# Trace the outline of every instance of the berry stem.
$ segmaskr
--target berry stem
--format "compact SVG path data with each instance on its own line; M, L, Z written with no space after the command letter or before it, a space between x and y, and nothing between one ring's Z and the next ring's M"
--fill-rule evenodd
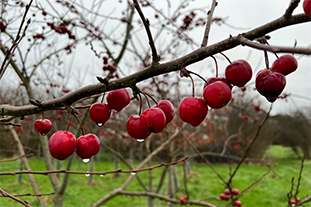
M268 55L266 50L264 50L265 62L267 70L268 68L269 70L269 60Z
M80 126L81 132L84 137L84 134L85 136L84 131L82 124L77 116L73 113L72 114L76 119L78 122ZM70 122L69 123L70 125Z
M104 91L101 101L101 103L103 103L105 95L105 93Z
M69 116L69 120L66 131L67 133L69 130L71 119L72 115L71 117L72 114L70 112Z
M190 80L191 78L192 86L192 97L194 97L195 92L195 88L194 81L191 75L189 73Z
M139 113L139 117L141 115L142 107L142 99L140 93L138 95L140 103Z
M220 54L224 56L231 65L232 62L231 61L224 53L220 52Z
M216 77L218 77L218 64L216 58L213 56L211 56L213 59L215 63L216 69Z
M42 120L44 120L44 112L41 113L42 117Z
M209 83L200 75L194 72L190 71L187 72L193 74L197 76L201 79L207 84ZM189 76L190 76L190 75L189 74ZM217 77L217 76L216 75L216 77Z

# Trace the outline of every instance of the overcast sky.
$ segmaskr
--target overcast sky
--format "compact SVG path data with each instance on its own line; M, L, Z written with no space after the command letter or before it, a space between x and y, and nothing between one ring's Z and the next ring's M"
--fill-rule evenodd
M218 5L213 16L226 19L226 25L219 26L213 23L210 33L208 45L212 44L227 38L231 35L235 36L239 34L250 30L282 16L289 4L290 0L218 0ZM311 109L311 56L294 55L298 60L298 68L296 72L286 76L287 82L284 92L294 94L292 100L299 106L307 106ZM82 45L77 48L83 51L75 53L75 59L72 63L76 71L71 71L70 77L76 80L72 82L74 87L97 83L96 76L102 73L102 61L95 57L89 46ZM311 43L311 23L306 23L288 27L271 33L270 45L290 47L297 41L297 47L310 47ZM263 52L246 47L240 46L224 53L233 61L237 59L247 59L254 70L252 81L247 85L251 88L254 87L254 77L257 71L265 68L265 63L263 57ZM210 70L206 70L207 66L213 65L213 61L210 57L200 62L189 66L188 69L201 73L205 77L215 76ZM126 7L125 0L122 5L113 0L108 0L111 6L101 8L100 13L114 16L118 16ZM273 113L285 113L292 109L295 109L295 105L291 102L286 102L283 100L277 100L274 104ZM189 1L191 7L187 7L187 11L191 8L198 8L203 11L198 11L199 16L204 16L210 6L211 1L203 0L197 0L193 2ZM162 0L160 1L152 1L159 4L161 11L166 14L171 14L174 9L181 1L173 0L170 5L172 9L168 9L167 1ZM188 34L199 46L201 43L205 27L201 27ZM121 66L123 71L128 74L134 72L126 63L130 62L132 57L127 53ZM219 74L223 75L228 62L220 56L215 56L219 58ZM140 41L145 42L144 45L148 48L148 41L145 32L142 30L139 37ZM144 10L146 17L153 21L155 12L151 10ZM14 80L14 73L8 71L5 75L6 80ZM302 1L293 14L303 13ZM263 97L259 99L267 110L269 106L269 103ZM165 36L161 36L155 44L165 44ZM184 55L189 52L194 48L183 46ZM269 54L270 66L275 59L274 54ZM115 25L106 25L106 28L114 28ZM163 62L170 61L166 58ZM45 5L44 0L41 4ZM86 74L90 75L85 78ZM299 98L300 96L306 98Z

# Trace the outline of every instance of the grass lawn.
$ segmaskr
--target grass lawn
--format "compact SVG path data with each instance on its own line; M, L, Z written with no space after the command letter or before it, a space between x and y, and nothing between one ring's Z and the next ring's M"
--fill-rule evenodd
M291 181L294 176L295 187L296 186L300 168L300 161L296 159L290 148L286 148L275 146L271 148L269 155L272 161L271 166L278 164L275 170L268 175L265 181L240 198L244 206L251 207L276 207L287 206L287 194L291 188ZM103 177L97 175L93 177L93 182L88 185L89 177L82 175L71 175L69 183L65 195L64 207L80 207L89 206L114 189L120 187L130 174L121 173L117 178L112 174L108 174ZM224 206L229 203L225 201L218 201L219 194L224 192L224 184L206 164L200 163L194 165L188 177L188 189L190 193L190 199L196 200L201 199L219 206ZM247 188L269 170L267 166L262 166L258 164L249 165L245 164L239 170L233 180L233 188L238 188L240 192ZM0 176L0 187L4 190L12 194L20 194L33 192L26 174L23 174L21 182L18 182L18 175L13 175ZM147 206L147 201L146 197L132 197L119 195L108 201L104 206L120 206L124 207L137 206ZM311 194L311 160L306 160L304 164L304 169L301 180L300 189L298 196L302 199ZM54 192L47 176L43 175L34 175L36 181L42 194L47 193ZM176 165L177 181L179 188L175 195L178 198L185 195L182 177L183 173L183 169L181 165ZM18 169L11 169L19 166L17 161L0 163L0 172L16 171ZM45 165L43 159L28 159L32 170L45 170ZM94 171L106 171L114 169L114 162L100 162L96 164ZM230 169L228 164L216 164L214 166L221 175L228 180ZM0 207L22 206L9 198L0 197ZM153 170L153 182L154 188L156 190L163 168L158 168ZM73 166L73 170L86 171L89 169L89 164L80 163L80 166L76 160ZM136 179L127 188L128 191L144 191ZM39 206L38 202L34 196L24 196L20 199L28 200L30 205L35 206ZM139 175L147 187L149 172L139 172ZM44 196L49 206L53 206L53 195ZM166 202L155 199L154 206L167 206ZM161 193L166 195L167 189L167 181L162 188ZM127 169L121 162L120 168ZM311 207L311 202L303 206ZM236 167L232 164L231 168L232 170ZM271 177L274 173L275 178Z

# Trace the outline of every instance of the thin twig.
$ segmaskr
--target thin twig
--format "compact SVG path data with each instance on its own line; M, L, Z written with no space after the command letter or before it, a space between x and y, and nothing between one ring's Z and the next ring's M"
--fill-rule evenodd
M258 137L259 132L263 126L270 116L270 113L272 109L273 103L272 105L271 103L270 108L265 118L262 122L258 127L253 139L252 138L252 142L248 145L248 147L245 152L243 156L238 164L230 177L227 183L227 186L230 186L231 183L233 178L235 175L240 166L243 162L247 156L253 144Z
M147 33L147 35L149 40L149 44L152 52L153 62L154 64L158 63L159 59L157 52L152 35L150 29L150 25L149 20L145 18L143 13L141 9L137 0L133 0L134 4L134 5L140 16L144 26Z
M212 24L212 20L213 14L215 9L218 4L216 0L213 0L211 7L212 8L208 11L207 15L208 14L206 25L205 31L204 34L203 40L201 44L201 47L203 47L207 46L208 39L211 25Z
M1 193L3 197L8 197L14 200L27 207L31 207L28 203L28 201L22 200L10 194L5 191L0 187L0 193Z

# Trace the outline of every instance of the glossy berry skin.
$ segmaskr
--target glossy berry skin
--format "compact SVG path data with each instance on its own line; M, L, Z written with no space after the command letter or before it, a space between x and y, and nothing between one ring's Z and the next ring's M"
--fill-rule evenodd
M274 72L270 70L265 69L260 71L256 74L256 79L255 83L257 91L262 95L266 97L266 98L269 102L273 102L276 100L283 90L286 84L286 79L284 75L278 72Z
M182 196L179 200L179 201L182 205L184 202L184 198Z
M231 91L231 90L227 84L221 81L217 81L213 83L206 86L203 92L203 97L207 104L208 105L212 108L218 109L223 107L230 101L232 96Z
M230 195L231 194L229 190L225 190L224 193L226 195Z
M311 0L304 0L303 5L303 9L304 11L307 16L311 17Z
M239 190L237 189L233 189L232 192L233 195L238 195L239 194Z
M107 104L101 103L94 103L90 108L89 114L89 118L96 123L97 123L98 126L102 126L110 117L111 113L111 109L110 108Z
M225 83L229 86L230 89L232 89L232 87L231 83L229 83L227 79L223 77L212 77L210 78L209 78L205 81L208 83L205 83L203 89L209 84L213 83L217 81L221 81Z
M75 150L76 146L76 138L72 133L65 131L57 131L50 137L49 142L49 148L51 155L55 158L59 160L64 160L70 156L72 155Z
M126 126L127 131L130 136L136 139L145 139L152 133L148 130L143 130L140 124L140 116L138 115L132 115L128 120Z
M180 117L183 121L188 123L195 127L201 124L201 123L205 118L208 112L208 108L205 101L203 99L199 98L191 97L187 97L182 100L179 106L179 115Z
M143 130L148 130L151 132L157 133L162 132L166 125L166 118L165 114L160 108L154 107L152 108L150 108L142 112L142 113L140 116L140 124Z
M76 153L80 158L85 159L90 159L90 158L98 153L100 149L100 141L98 137L96 135L92 134L88 134L86 135L80 136L77 140L76 149Z
M43 136L44 136L51 130L52 126L52 124L50 120L46 119L39 119L35 121L34 126L37 131Z
M236 201L235 204L236 207L241 207L242 206L242 202L240 201Z
M229 195L221 194L220 195L220 199L222 200L226 200L227 202L230 198L230 196Z
M252 75L252 71L251 67L247 61L243 60L236 60L226 67L225 72L225 76L229 83L230 83L239 87L242 87L251 79Z
M166 124L167 124L173 120L174 116L174 107L172 103L170 101L166 100L162 100L158 102L154 107L160 108L164 113L166 117Z
M107 103L110 109L113 109L117 111L120 111L129 104L131 99L129 94L127 90L128 89L123 88L122 89L118 89L113 91L110 91L107 96Z
M275 60L273 64L272 63L271 71L273 71L281 73L285 76L293 72L297 69L298 65L296 58L291 55L284 55Z

